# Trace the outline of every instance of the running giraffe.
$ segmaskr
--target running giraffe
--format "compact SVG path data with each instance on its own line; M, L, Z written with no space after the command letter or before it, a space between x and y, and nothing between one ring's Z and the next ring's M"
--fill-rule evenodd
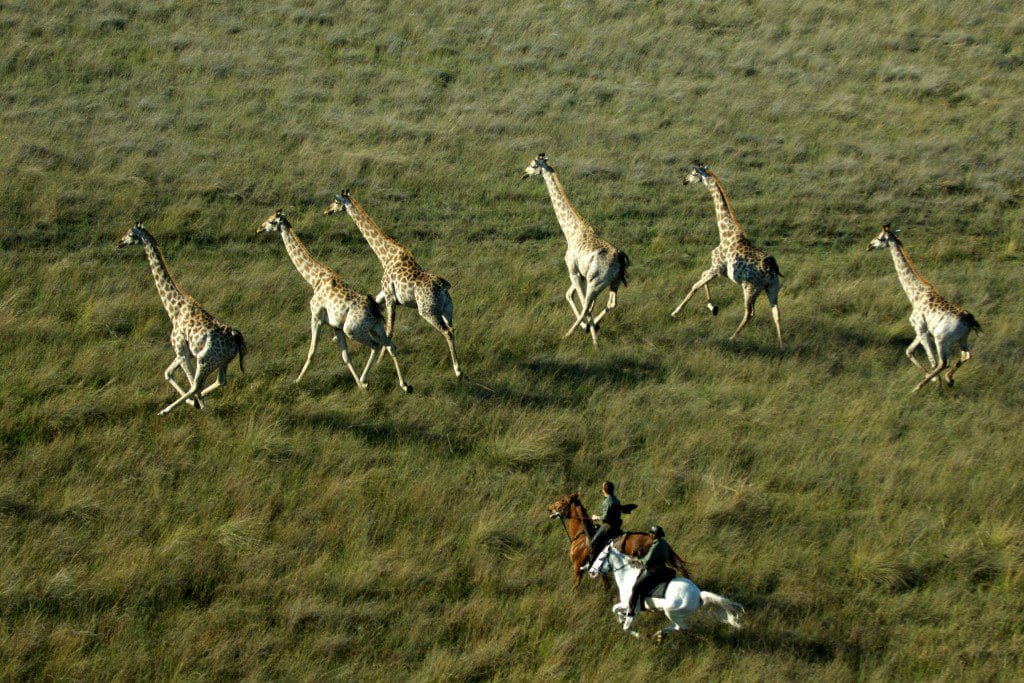
M333 329L344 363L361 389L367 389L366 377L375 359L385 351L393 360L399 385L406 392L413 391L402 376L394 346L384 328L384 320L379 308L372 298L358 292L344 283L337 273L314 259L299 240L284 213L279 209L262 223L256 232L279 232L289 256L299 273L314 290L310 301L311 323L311 341L305 362L295 382L300 382L310 364L316 349L320 325L326 324ZM345 339L346 335L370 348L370 356L362 374L358 374L352 364Z
M205 409L204 397L227 382L226 368L229 362L238 354L240 370L244 372L243 361L246 348L241 332L219 322L178 286L171 275L159 246L140 221L119 240L118 249L131 245L141 245L147 257L159 296L172 324L170 343L176 354L175 360L165 369L164 378L179 392L179 397L160 411L158 415L165 415L185 401L200 409ZM174 380L173 372L180 367L191 385L187 391ZM203 390L202 384L216 370L218 379ZM190 354L197 358L194 372L191 366Z
M454 338L453 307L449 291L451 283L425 270L417 264L410 250L385 233L351 197L347 189L335 196L324 211L325 216L342 210L349 215L379 260L383 269L381 291L376 297L376 302L386 304L386 333L391 336L396 313L395 304L417 308L419 315L444 336L449 349L454 372L459 380L463 375L456 354Z
M971 358L968 343L968 337L971 331L981 331L981 327L972 314L942 298L933 286L918 273L897 236L899 231L892 230L890 224L885 224L881 231L868 245L868 251L886 247L890 250L899 280L912 305L910 322L916 333L915 338L905 351L908 358L925 373L925 377L914 389L915 394L926 384L939 376L942 371L948 367L950 354L957 345L961 348L960 357L946 375L946 383L950 386L954 384L953 375L960 366ZM913 355L918 346L923 346L931 367L926 370Z
M567 241L565 260L571 282L565 297L577 318L564 336L569 337L577 327L590 332L594 345L597 346L597 333L599 324L608 311L616 307L618 286L627 286L627 271L630 261L626 254L598 236L595 230L572 207L560 182L546 155L541 152L524 170L523 179L537 175L542 177L546 185L560 226ZM605 288L609 289L606 305L595 317L591 315L597 297ZM574 296L579 298L581 308L577 308Z
M780 349L783 345L778 306L781 274L775 258L754 247L734 216L731 206L720 181L707 167L695 160L692 169L684 180L684 184L702 182L708 187L714 202L721 243L712 251L712 266L705 271L671 315L676 317L696 292L703 287L707 298L707 306L713 315L717 315L718 309L711 301L708 282L723 274L742 287L744 295L744 316L730 339L734 341L754 313L754 302L763 291L768 297Z

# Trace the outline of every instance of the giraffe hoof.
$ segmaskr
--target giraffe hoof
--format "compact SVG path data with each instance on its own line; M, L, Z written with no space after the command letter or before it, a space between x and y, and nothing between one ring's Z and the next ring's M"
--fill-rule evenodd
M946 381L946 383L948 387L952 387L954 384L954 380L951 378L947 378Z
M413 393L413 389L411 385L406 385L402 387L402 388L405 393L409 394Z
M717 316L719 311L719 308L715 305L708 303L707 305L708 309L711 313L713 316Z

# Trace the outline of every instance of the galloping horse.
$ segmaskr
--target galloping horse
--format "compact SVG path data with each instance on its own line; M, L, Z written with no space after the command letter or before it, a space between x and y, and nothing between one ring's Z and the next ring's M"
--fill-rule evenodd
M643 605L646 610L661 610L673 625L659 630L655 641L660 644L669 632L686 630L685 619L706 604L717 608L715 618L736 628L742 628L737 616L744 611L742 605L724 597L708 591L702 591L688 578L674 578L667 586L664 598L645 598ZM641 637L625 621L629 598L640 570L636 561L609 545L598 556L591 566L589 573L594 577L612 572L619 589L620 599L612 608L613 612L625 631L637 638Z
M573 566L573 587L577 589L583 572L581 567L589 558L589 540L596 530L595 526L580 500L577 492L553 502L548 509L551 518L560 519L566 527L570 543L570 560ZM650 547L653 541L653 536L646 532L624 532L614 543L620 551L631 557L642 557ZM688 570L684 562L677 555L674 559L674 568L684 576L689 577Z

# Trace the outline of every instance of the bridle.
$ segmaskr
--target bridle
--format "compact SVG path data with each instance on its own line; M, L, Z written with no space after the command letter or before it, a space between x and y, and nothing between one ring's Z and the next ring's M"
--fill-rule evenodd
M586 534L585 522L589 520L589 517L575 516L571 514L565 515L561 512L555 512L551 515L559 519L566 533L568 539L571 545L580 537ZM575 519L584 522L584 529L580 530L574 537L569 530L566 521L568 519ZM567 505L571 508L571 502Z
M613 559L611 546L609 546L601 553L604 557L604 559L600 564L598 571L598 574L602 574L607 572L602 571L606 565L610 565L610 569L613 573L630 566L629 557L625 555L623 563L617 566L612 561Z

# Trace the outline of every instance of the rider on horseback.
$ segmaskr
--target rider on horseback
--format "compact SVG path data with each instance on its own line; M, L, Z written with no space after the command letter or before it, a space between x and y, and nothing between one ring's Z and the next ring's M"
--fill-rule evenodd
M637 604L653 589L660 583L671 581L675 577L676 573L672 566L675 553L664 539L664 531L659 525L653 525L650 530L655 539L652 545L644 557L640 560L644 567L643 571L638 576L629 599L627 612L625 621L623 625L625 630L629 630L633 620Z
M614 484L610 481L605 481L602 485L601 490L605 497L602 506L600 515L594 515L592 520L601 522L601 525L590 539L589 562L580 569L585 571L589 563L593 561L610 541L622 534L622 505L614 493Z

